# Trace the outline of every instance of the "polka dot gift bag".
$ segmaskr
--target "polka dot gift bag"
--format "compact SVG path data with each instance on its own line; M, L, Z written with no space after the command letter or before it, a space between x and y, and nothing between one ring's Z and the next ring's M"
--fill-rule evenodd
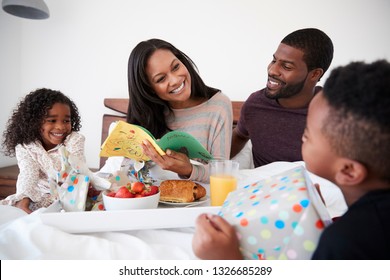
M62 207L66 212L71 211L84 211L86 207L86 200L90 184L100 190L108 189L110 187L111 183L93 174L86 165L85 161L81 158L70 155L64 146L63 146L59 148L59 152L61 155L61 170L58 171L52 170L48 172L49 182L51 192L60 202Z
M296 167L289 170L246 186L229 194L222 207L219 214L236 228L240 241L240 249L245 259L310 259L317 245L320 236L325 226L329 224L331 219L315 188L303 167Z

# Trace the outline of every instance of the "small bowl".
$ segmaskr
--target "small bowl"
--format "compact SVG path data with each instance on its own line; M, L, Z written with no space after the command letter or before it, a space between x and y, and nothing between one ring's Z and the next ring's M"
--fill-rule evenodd
M143 209L150 209L157 208L159 202L160 196L160 192L157 193L153 195L143 197L131 198L123 198L111 197L106 195L107 191L103 191L103 202L105 209L109 211L114 210L120 210Z

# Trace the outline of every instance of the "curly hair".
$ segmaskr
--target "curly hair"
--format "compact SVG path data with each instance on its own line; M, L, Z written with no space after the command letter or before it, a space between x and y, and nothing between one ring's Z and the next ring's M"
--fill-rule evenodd
M308 67L308 71L318 68L324 69L321 78L328 69L331 63L333 58L333 54L334 50L332 41L324 32L318 29L312 28L303 29L297 30L287 35L281 42L282 43L297 49L301 50L304 54L303 59Z
M155 51L161 49L167 50L173 53L185 66L189 72L191 77L191 98L204 98L209 99L220 90L205 85L198 73L196 65L186 54L179 50L171 44L161 39L151 39L149 40L140 42L131 52L128 63L128 79L129 103L127 117L127 122L134 124L140 125L146 128L157 138L163 136L166 132L170 130L167 126L164 113L167 109L171 111L171 109L168 102L161 99L155 94L149 81L146 72L146 67L148 60Z
M327 118L324 122L322 130L324 134L330 142L331 146L338 155L353 159L365 165L368 170L383 180L390 182L390 78L390 63L384 60L379 60L369 64L362 62L354 62L343 67L339 67L333 70L324 85L324 96L331 107Z
M15 156L15 147L19 144L28 144L38 140L42 142L40 131L43 122L48 112L56 102L68 105L70 107L71 115L71 125L72 131L79 131L81 127L81 119L77 107L73 101L59 91L57 91L45 88L41 88L31 92L21 101L13 111L12 115L8 121L6 129L3 133L3 140L2 145L4 149L3 153L7 156Z

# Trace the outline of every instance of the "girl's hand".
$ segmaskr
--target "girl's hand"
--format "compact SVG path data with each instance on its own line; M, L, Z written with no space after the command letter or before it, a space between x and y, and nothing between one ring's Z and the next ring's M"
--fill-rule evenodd
M181 176L190 177L193 168L191 163L189 159L185 154L172 151L173 150L166 150L166 155L161 156L150 143L149 141L145 140L142 144L143 151L149 158L157 164L164 170L168 170L176 173Z
M243 259L242 255L239 249L239 243L235 229L223 218L217 215L201 214L196 221L196 228L192 243L192 247L195 254L198 258L203 259Z
M32 213L32 212L29 207L30 201L31 200L27 197L24 198L16 203L15 206L15 207L19 208L23 210L28 214Z

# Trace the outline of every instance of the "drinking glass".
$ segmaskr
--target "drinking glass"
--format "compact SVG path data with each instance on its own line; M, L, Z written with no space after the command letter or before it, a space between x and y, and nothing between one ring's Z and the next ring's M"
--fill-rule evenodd
M237 188L237 179L239 167L239 162L232 160L213 160L209 162L210 172L210 190L211 206L221 206L225 200L228 194L233 191Z

